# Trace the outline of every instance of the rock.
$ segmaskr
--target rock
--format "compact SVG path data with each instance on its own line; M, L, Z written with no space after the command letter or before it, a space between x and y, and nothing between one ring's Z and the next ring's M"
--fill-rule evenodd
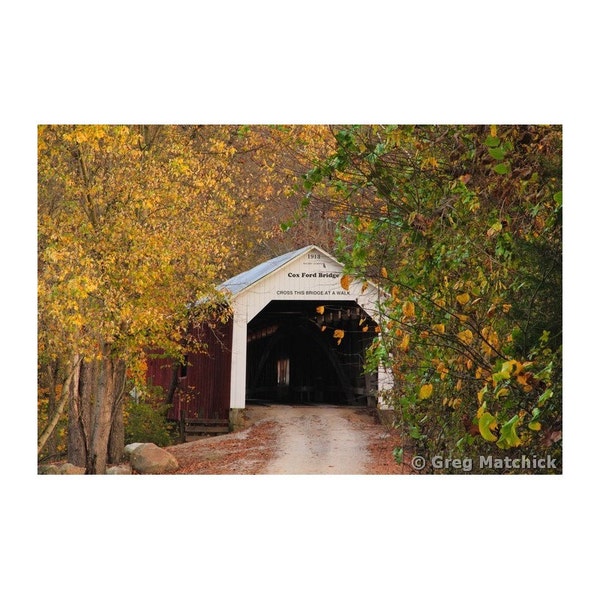
M85 467L78 467L70 463L65 463L60 466L58 470L58 474L65 474L70 475L74 474L79 475L85 473Z
M50 475L59 474L59 468L57 465L51 464L47 464L49 465L39 465L38 468L38 474L45 475Z
M116 465L112 466L106 470L106 474L111 475L128 475L132 474L132 469L130 465L126 464Z
M143 445L143 443L132 443L125 446L124 451L124 455L128 458L130 457L132 452L139 447Z
M152 443L147 443L140 445L130 453L130 460L132 468L137 472L143 474L158 474L171 473L175 471L179 468L177 461L173 455Z

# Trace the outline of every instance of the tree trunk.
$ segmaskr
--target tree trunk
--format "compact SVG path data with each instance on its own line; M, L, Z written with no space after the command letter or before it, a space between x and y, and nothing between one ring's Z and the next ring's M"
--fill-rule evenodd
M58 361L52 361L46 369L48 392L48 424L39 441L38 446L38 456L45 445L48 455L53 456L56 454L57 446L57 440L54 431L65 405L62 401L66 398L64 387L64 382L60 402L57 398L56 391L59 376Z
M116 464L122 461L124 452L125 438L123 407L124 386L126 381L125 364L121 361L118 367L123 369L123 374L117 374L117 379L120 379L122 388L117 398L113 414L109 438L108 455L108 462L112 464Z
M88 372L92 369L92 363L80 360L72 378L69 388L69 411L68 434L68 461L77 466L86 467L87 448L88 444L87 439L90 427L90 417L91 395L89 388L89 381L92 375Z
M173 404L176 390L177 390L179 380L180 362L174 362L172 366L171 377L169 388L167 393L166 404L170 405Z
M82 361L71 385L71 399L69 421L69 462L86 468L86 474L100 474L105 472L110 450L111 460L123 453L123 435L119 430L122 425L122 398L124 390L126 370L124 361L108 357L110 348L104 347L104 354L107 358L88 362ZM112 444L109 444L112 430L113 432Z
M71 381L78 366L79 357L69 367L69 371L66 380L63 382L60 401L57 404L54 389L56 388L59 368L48 367L49 385L53 386L53 390L50 394L49 410L49 421L44 431L41 435L38 441L38 456L45 446L51 456L56 453L56 438L53 434L56 427L68 402L70 394ZM50 410L52 405L52 412Z

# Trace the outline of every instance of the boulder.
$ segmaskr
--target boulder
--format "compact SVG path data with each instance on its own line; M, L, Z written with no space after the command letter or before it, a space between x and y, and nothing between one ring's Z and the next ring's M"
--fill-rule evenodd
M106 474L111 475L128 475L132 474L132 469L130 465L126 464L115 465L110 467L106 470Z
M59 467L58 474L65 474L70 475L75 474L77 475L85 473L85 467L78 467L70 463L64 463Z
M177 470L179 466L174 456L165 450L152 443L147 443L137 446L130 454L130 460L133 470L141 474L158 474L171 473Z
M59 474L59 468L57 465L53 464L49 464L45 465L39 465L38 468L38 474L46 475L53 474Z
M124 456L128 458L130 457L132 452L139 447L143 445L143 443L131 443L124 447Z

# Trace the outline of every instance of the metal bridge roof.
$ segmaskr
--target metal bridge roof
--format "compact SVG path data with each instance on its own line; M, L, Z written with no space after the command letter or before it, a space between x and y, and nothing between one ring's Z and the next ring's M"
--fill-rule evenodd
M301 249L292 251L264 262L248 270L229 279L218 286L218 290L226 290L235 296L260 280L274 272L287 263L311 249L317 248L320 252L324 252L312 244Z

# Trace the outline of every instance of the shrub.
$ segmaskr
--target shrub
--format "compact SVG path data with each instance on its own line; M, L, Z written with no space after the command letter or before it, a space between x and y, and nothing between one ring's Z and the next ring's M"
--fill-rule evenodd
M140 401L136 402L132 400L126 403L124 419L125 419L125 444L136 442L149 443L154 443L159 446L163 447L175 443L177 433L175 424L168 421L166 417L169 405L156 405L156 403Z

